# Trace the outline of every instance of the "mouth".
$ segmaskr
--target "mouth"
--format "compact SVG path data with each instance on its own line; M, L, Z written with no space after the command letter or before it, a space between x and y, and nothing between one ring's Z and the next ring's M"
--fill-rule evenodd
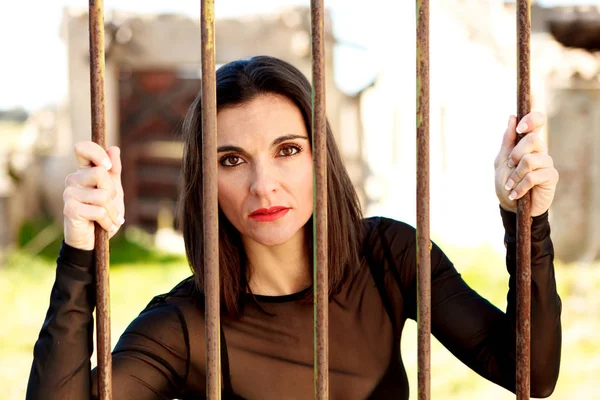
M249 215L249 217L257 221L266 222L272 221L281 218L286 215L290 208L280 206L276 206L268 209L262 208L256 210Z

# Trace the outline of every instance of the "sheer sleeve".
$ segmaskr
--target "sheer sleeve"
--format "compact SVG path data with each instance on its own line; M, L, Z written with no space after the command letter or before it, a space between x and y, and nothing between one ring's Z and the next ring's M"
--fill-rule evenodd
M61 400L74 399L81 400L97 398L97 386L96 371L91 369L90 359L93 349L93 311L95 304L95 293L93 281L93 252L75 249L63 243L57 263L56 278L50 297L50 305L38 339L34 347L34 357L27 389L27 399ZM121 337L113 352L113 400L134 398L140 400L177 398L184 390L189 366L189 347L183 316L175 306L162 301L154 301L132 322Z
M506 263L509 276L506 314L479 295L466 284L444 253L434 243L431 252L432 281L431 293L432 333L443 345L465 364L485 378L511 391L515 392L516 374L515 350L516 346L516 291L515 282L516 260L516 214L500 210L505 229ZM532 266L531 331L531 397L548 397L553 391L558 377L561 352L561 302L556 289L553 261L553 247L550 237L550 230L547 213L533 219L531 244ZM403 223L388 220L382 223L380 229L382 245L392 259L392 271L402 294L406 317L416 320L417 303L415 229Z

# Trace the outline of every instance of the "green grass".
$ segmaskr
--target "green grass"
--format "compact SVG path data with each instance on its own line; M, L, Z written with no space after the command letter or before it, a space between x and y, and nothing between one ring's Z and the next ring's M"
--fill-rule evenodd
M563 303L562 325L563 331L563 341L560 377L551 399L591 399L600 398L600 384L597 379L600 375L600 341L597 336L600 331L600 265L567 265L557 262L555 266L558 291ZM514 395L496 386L481 378L457 360L436 340L432 337L432 350L431 369L432 383L431 390L433 399L515 399ZM469 285L503 311L506 307L506 295L508 287L508 277L504 263L504 255L485 247L475 249L449 249L444 247L447 254ZM403 358L407 367L413 398L417 384L417 326L411 320L404 329L402 344Z
M0 318L3 322L0 326L0 398L4 400L23 399L32 359L33 345L36 340L48 306L49 297L55 274L55 263L61 238L45 248L39 255L34 257L21 250L11 252L7 257L4 265L0 270ZM111 240L111 333L113 345L127 326L155 295L169 291L174 285L190 275L190 270L185 259L179 256L156 252L142 243L127 238L123 234ZM26 226L21 233L20 239L27 243L29 232L36 232L34 228Z
M54 265L59 239L34 257L21 250L13 252L7 257L5 265L0 271L0 350L0 398L8 400L23 398L32 358L32 350L47 309L50 290L54 279ZM600 341L596 338L600 329L600 265L580 266L558 264L556 270L559 292L563 300L563 351L561 373L557 387L551 399L593 399L600 391L600 386L596 381L600 374ZM180 257L156 252L146 244L139 233L134 238L119 236L112 241L111 288L112 339L114 344L127 325L144 307L154 295L165 292L190 274L186 261ZM513 395L484 380L459 362L433 338L432 343L432 399L515 399ZM502 256L483 246L478 249L444 249L467 282L480 293L503 310L506 302L507 276ZM416 324L409 320L403 333L402 350L411 386L412 399L416 394ZM43 225L43 221L37 226L23 229L20 238L25 245Z
M186 262L181 256L171 254L161 253L152 248L152 239L142 232L134 228L128 230L126 234L120 233L111 239L110 244L110 252L111 256L110 261L111 267L118 268L123 265L135 264L139 266L144 264L159 265L165 263ZM27 221L22 225L17 237L17 247L27 249L33 247L35 250L35 255L43 261L54 263L62 243L62 232L60 228L54 224L50 218L40 218L33 221ZM50 230L49 241L42 241L42 245L36 245L38 235L45 230Z

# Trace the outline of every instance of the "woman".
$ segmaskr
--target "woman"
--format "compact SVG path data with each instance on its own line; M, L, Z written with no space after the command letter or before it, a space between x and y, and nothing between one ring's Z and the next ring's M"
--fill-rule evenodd
M308 399L313 397L313 330L311 242L313 193L310 124L311 86L297 69L276 58L257 57L224 65L217 72L218 166L218 183L222 316L222 353L224 398L273 399ZM555 287L552 246L547 211L553 199L558 175L537 132L544 122L542 115L531 113L518 124L511 116L496 163L496 187L506 234L507 265L510 275L507 314L503 313L469 288L437 245L432 247L432 332L458 358L482 376L514 392L515 386L515 200L532 191L532 258L531 395L545 398L553 391L559 370L561 341L560 300ZM406 224L385 218L362 218L359 203L328 126L328 212L330 284L330 394L332 399L406 399L409 393L407 379L400 355L400 338L406 318L416 319L415 230ZM119 148L105 150L90 142L77 144L74 150L81 169L67 177L65 195L65 238L57 263L57 274L46 319L35 347L27 399L87 399L96 397L95 371L90 371L94 299L93 272L94 220L114 236L125 219ZM184 124L185 147L183 167L183 227L187 256L194 274L166 294L155 297L121 337L113 352L113 399L201 399L205 392L205 335L202 288L203 282L201 103L199 96L190 108ZM516 132L531 132L515 147Z

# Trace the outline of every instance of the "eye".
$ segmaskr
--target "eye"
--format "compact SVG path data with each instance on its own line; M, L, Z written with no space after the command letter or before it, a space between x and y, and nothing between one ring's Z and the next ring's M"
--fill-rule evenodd
M299 146L294 144L290 144L282 147L279 152L279 156L282 156L287 157L295 155L301 152L302 150L303 149Z
M220 159L220 164L226 167L234 167L238 165L242 164L243 160L239 156L231 155L226 155Z

